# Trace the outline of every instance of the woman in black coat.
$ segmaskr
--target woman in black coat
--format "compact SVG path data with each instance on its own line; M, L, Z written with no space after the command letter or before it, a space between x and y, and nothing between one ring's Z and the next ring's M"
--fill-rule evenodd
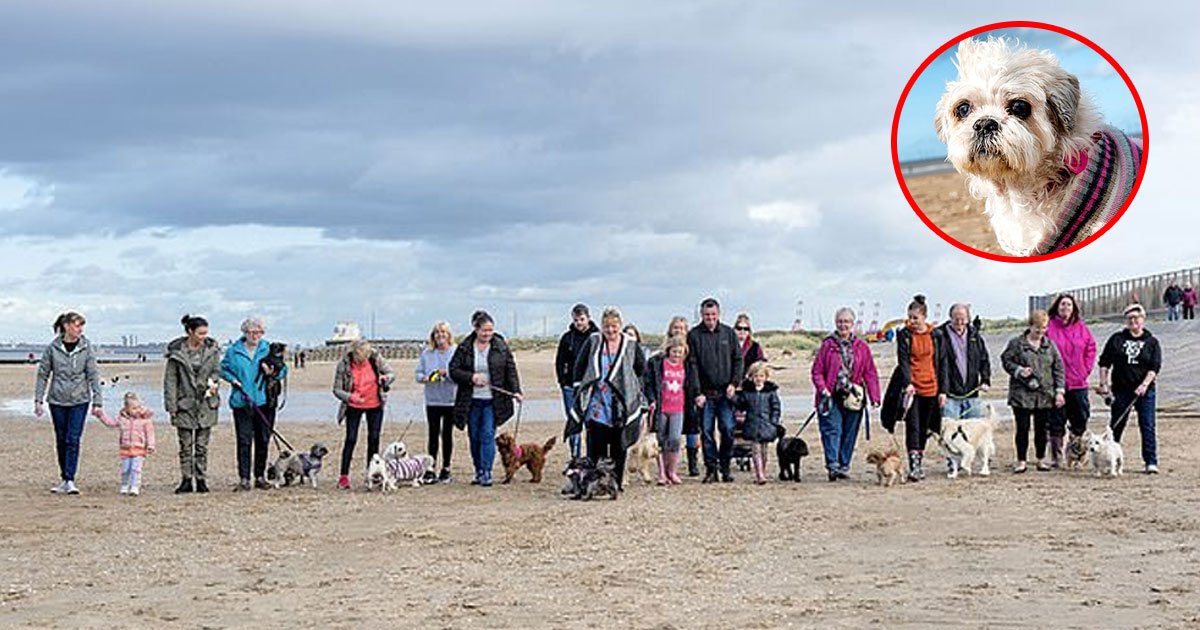
M489 488L492 484L492 469L496 453L495 438L496 428L513 416L513 399L521 403L522 397L515 360L503 337L495 332L494 319L484 311L476 311L471 318L473 330L458 346L449 364L450 379L457 385L454 414L456 425L460 428L466 427L475 474L471 484Z

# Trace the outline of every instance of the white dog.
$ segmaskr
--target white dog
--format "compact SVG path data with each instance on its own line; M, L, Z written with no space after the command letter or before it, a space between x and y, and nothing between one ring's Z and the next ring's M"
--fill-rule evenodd
M408 456L408 450L406 444L402 441L397 441L389 444L383 451L383 457L387 460L395 460L404 458Z
M996 449L994 439L995 426L994 421L994 408L988 403L985 418L973 420L957 420L943 419L940 434L935 434L949 463L948 478L955 479L961 470L968 475L972 475L972 465L977 458L980 462L979 476L990 476L990 461L995 455Z
M1088 442L1088 449L1090 456L1094 475L1098 477L1106 474L1110 476L1119 476L1123 474L1123 450L1120 444L1114 440L1111 426L1102 434L1089 433Z
M424 479L434 466L434 458L427 454L385 460L384 462L387 473L383 486L384 492L396 490L400 482L407 483L413 487L421 486Z
M370 458L367 469L367 489L372 490L377 488L384 489L390 477L388 473L387 467L381 455L377 453Z
M1068 248L1091 236L1115 216L1132 191L1142 157L1141 142L1104 123L1091 101L1081 89L1077 78L1062 68L1052 52L1025 48L1003 38L983 40L967 39L958 46L956 63L959 73L957 79L949 82L935 112L934 125L939 138L948 145L948 160L967 177L971 195L986 199L985 208L1000 247L1011 256L1041 255Z

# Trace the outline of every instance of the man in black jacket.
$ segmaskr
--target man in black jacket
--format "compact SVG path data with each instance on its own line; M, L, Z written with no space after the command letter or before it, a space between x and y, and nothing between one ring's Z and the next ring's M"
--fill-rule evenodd
M560 339L555 360L557 379L561 390L566 418L570 417L570 411L574 404L574 393L573 370L579 353L590 335L599 332L599 328L590 318L589 308L580 302L574 306L571 311L572 323ZM572 458L580 458L581 442L580 434L576 433L567 438Z
M735 333L732 328L720 322L719 302L710 296L701 303L701 322L687 334L689 391L699 392L694 401L702 413L702 441L706 471L703 483L717 482L718 464L722 482L732 482L730 463L733 449L734 415L733 399L735 395L739 376L742 372L742 357ZM718 418L721 438L719 450L714 435Z
M939 404L942 410L942 417L955 420L981 417L984 412L979 400L979 394L988 391L990 384L990 362L985 342L977 329L970 325L970 313L967 304L957 303L950 308L949 321L936 329L934 334L937 338L938 355L936 361L939 397Z

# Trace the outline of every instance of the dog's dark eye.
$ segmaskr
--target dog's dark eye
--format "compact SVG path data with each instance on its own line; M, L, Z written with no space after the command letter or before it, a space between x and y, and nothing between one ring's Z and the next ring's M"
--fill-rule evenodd
M1012 115L1018 118L1023 119L1027 118L1031 113L1031 106L1027 101L1020 99L1015 99L1008 104L1008 112Z
M956 116L960 119L965 118L971 111L971 107L970 103L962 102L956 106L954 111Z

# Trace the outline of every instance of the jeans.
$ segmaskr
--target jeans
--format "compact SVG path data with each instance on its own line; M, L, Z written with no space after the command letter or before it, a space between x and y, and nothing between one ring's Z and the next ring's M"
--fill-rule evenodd
M1179 320L1181 317L1181 305L1167 305L1167 320L1170 321Z
M90 403L82 403L77 405L69 406L49 405L56 436L56 449L61 479L65 481L74 481L78 466L81 438Z
M847 410L838 402L830 400L828 411L818 416L820 434L827 471L832 472L849 472L851 460L855 446L863 412L861 409L856 411Z
M136 488L140 485L143 462L144 458L141 456L121 457L121 486L130 486Z
M378 407L371 409L360 409L347 406L345 418L346 433L341 455L340 475L349 475L351 462L356 445L359 428L364 413L367 421L367 450L365 461L369 462L373 455L379 452L380 439L383 419L383 407Z
M569 417L575 401L575 389L570 386L563 386L561 389L565 417ZM581 433L577 433L568 437L567 440L570 450L571 458L579 458L581 454L581 443L582 445Z
M472 460L475 472L475 480L482 482L492 482L492 470L496 451L495 440L495 423L493 403L491 399L472 399L468 415L467 429Z
M657 413L656 432L661 449L665 452L676 452L680 451L683 419L684 412L667 413L661 412Z
M1027 409L1014 407L1015 433L1015 441L1017 460L1023 462L1027 460L1028 444L1028 437L1031 417L1034 425L1034 438L1036 455L1038 459L1045 458L1049 420L1053 410L1048 408L1034 409Z
M977 396L964 399L955 399L947 396L945 405L941 408L942 417L953 420L972 419L983 417L983 405Z
M453 448L453 433L454 427L453 406L427 406L426 411L428 426L428 453L436 460L438 453L440 439L442 456L442 469L450 469Z
M273 432L275 409L264 406L233 407L239 480L251 480L251 452L253 448L253 471L255 479L264 478L268 455L269 440Z
M1113 390L1112 420L1109 425L1113 427L1114 440L1119 442L1132 412L1136 410L1141 438L1141 451L1143 462L1148 465L1157 465L1156 422L1155 413L1156 391L1152 387L1142 397L1135 400L1134 392ZM1134 409L1126 413L1132 403ZM1125 417L1118 422L1118 418L1123 415Z
M719 464L721 472L728 472L733 449L733 435L735 424L733 402L721 392L707 398L702 410L702 443L706 468L715 469ZM715 439L716 424L719 417L720 422L719 429L721 439L719 449Z

